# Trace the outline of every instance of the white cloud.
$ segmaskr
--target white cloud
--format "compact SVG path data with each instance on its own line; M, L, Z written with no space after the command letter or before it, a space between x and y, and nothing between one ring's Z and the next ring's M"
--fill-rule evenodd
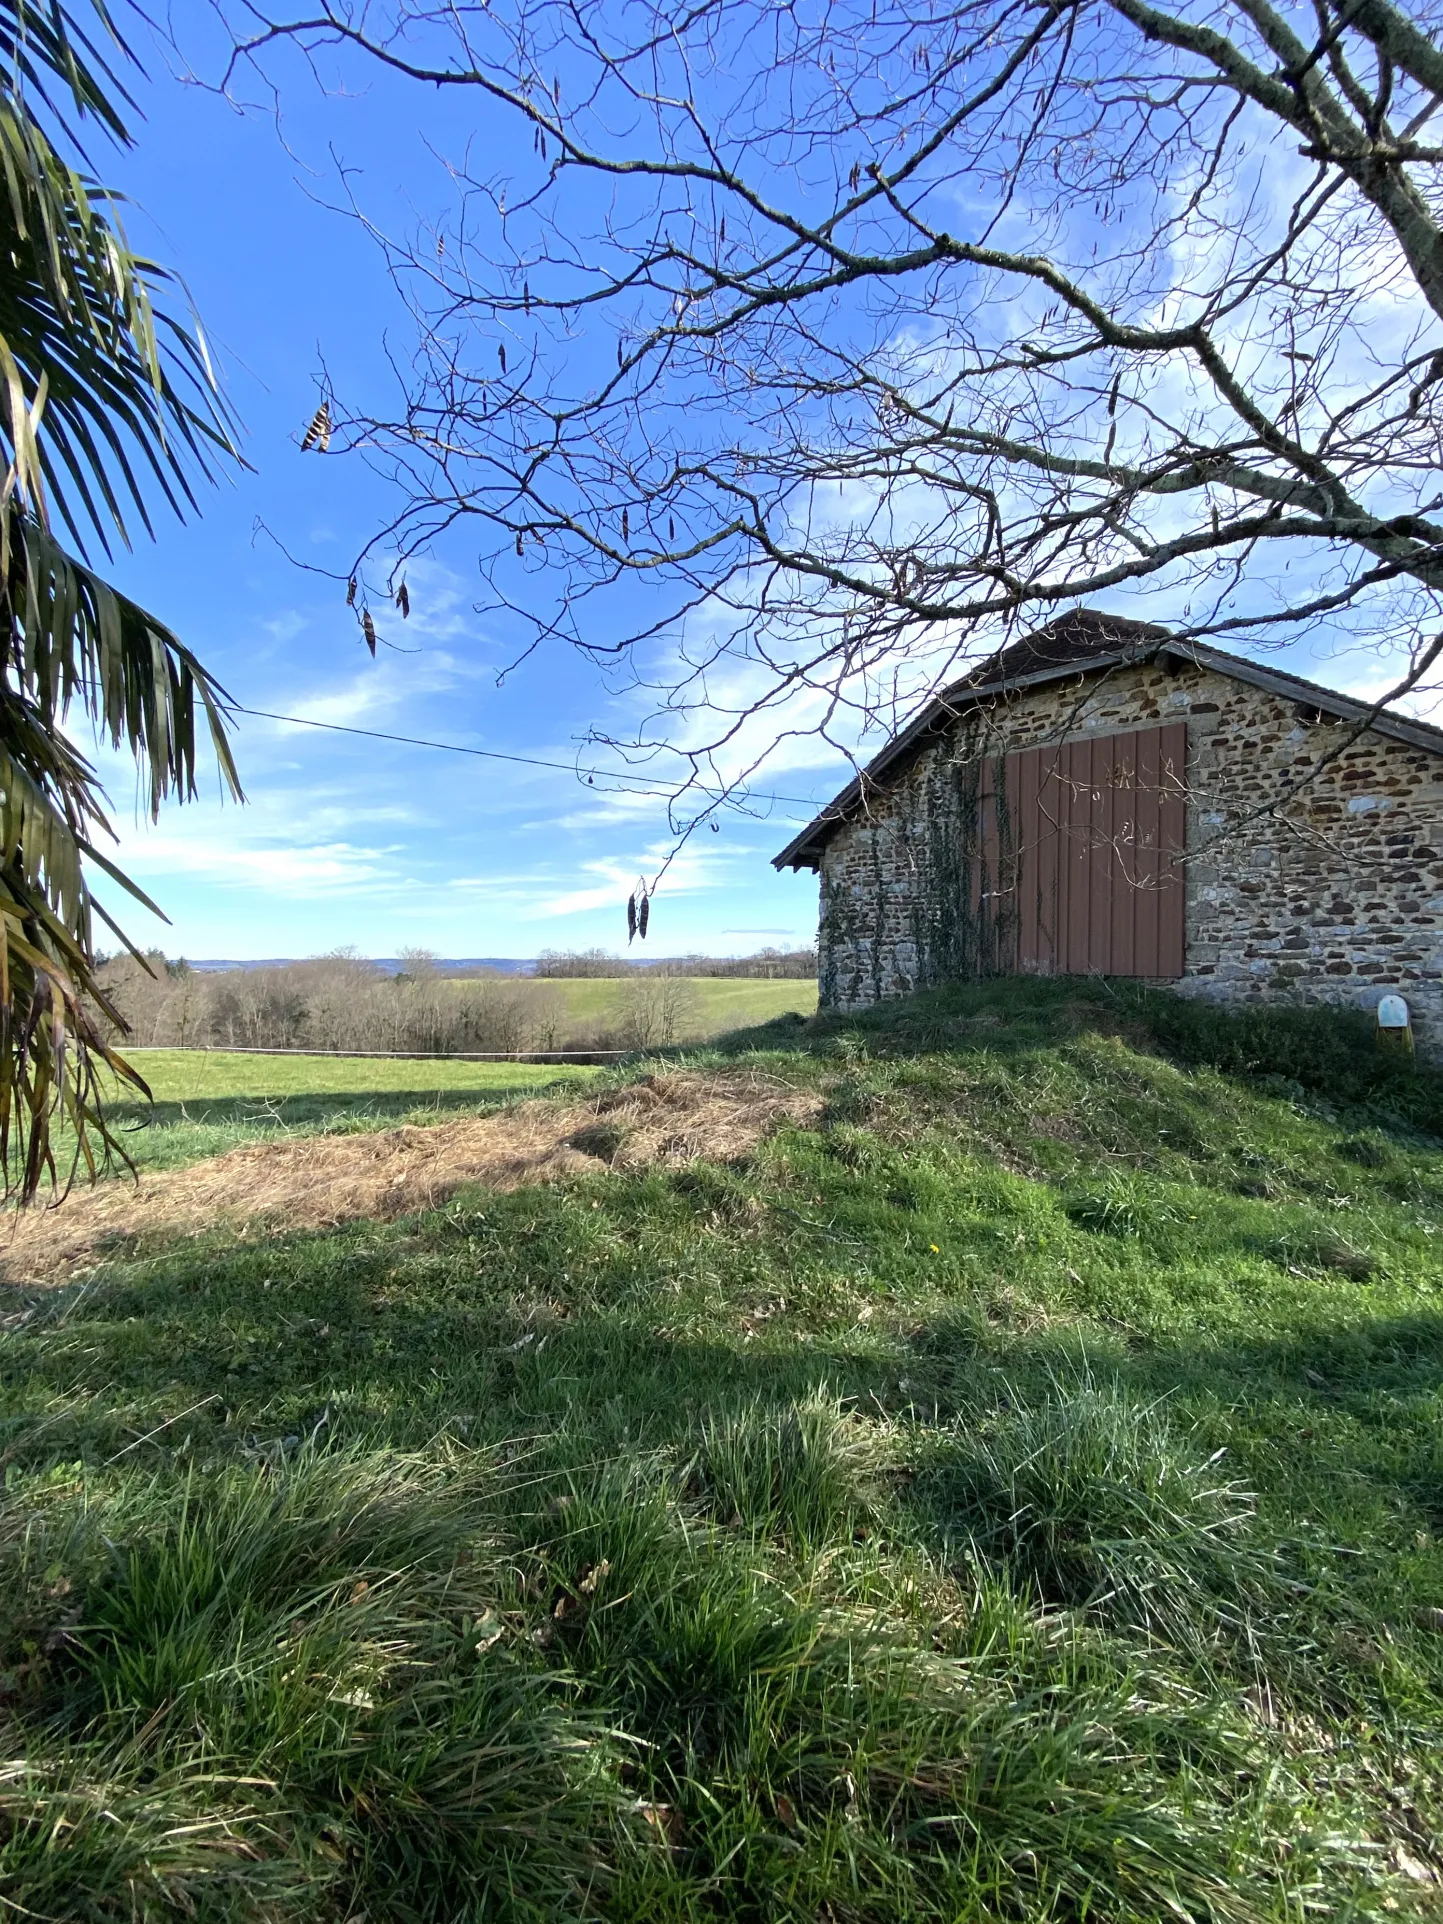
M1406 662L1400 659L1390 665L1370 668L1339 680L1336 684L1340 691L1364 702L1376 702L1396 688L1406 671ZM1435 684L1415 689L1392 704L1399 712L1435 723L1443 722L1443 690Z
M248 836L223 837L212 834L180 834L161 831L141 837L126 845L121 864L137 876L203 879L221 886L262 886L290 894L307 894L322 889L330 892L372 885L388 875L385 859L396 852L394 848L368 847L340 840L294 843Z
M459 683L472 678L474 672L447 652L435 652L402 659L385 655L366 665L341 686L315 692L276 697L266 704L308 721L354 726L390 714L419 697L452 691ZM272 724L281 733L295 733L290 723Z

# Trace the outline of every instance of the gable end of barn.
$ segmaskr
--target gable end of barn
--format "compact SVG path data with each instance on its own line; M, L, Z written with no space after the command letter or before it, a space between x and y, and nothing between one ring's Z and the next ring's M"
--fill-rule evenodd
M980 676L943 696L776 859L780 865L816 867L820 880L819 961L821 1005L846 1012L942 983L1012 972L1134 975L1224 1002L1325 1001L1372 1008L1384 992L1407 997L1423 1051L1443 1055L1443 732L1391 715L1372 722L1361 704L1209 650L1153 642L1129 658L1080 662L988 688Z

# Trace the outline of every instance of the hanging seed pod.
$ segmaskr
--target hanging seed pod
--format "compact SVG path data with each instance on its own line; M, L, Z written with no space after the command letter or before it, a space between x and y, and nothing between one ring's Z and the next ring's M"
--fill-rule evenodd
M529 285L529 280L523 282L523 305L526 312L529 313L531 303L531 299Z
M362 616L362 632L372 659L376 656L377 638L375 626L369 609L363 609Z
M498 343L498 352L499 364L501 372L504 376L507 366L506 350L504 343Z
M625 359L624 346L622 340L618 337L617 348L617 363L618 369L624 368Z
M628 944L634 941L637 929L637 906L635 893L628 897L627 909Z
M674 542L675 536L675 524L674 517L669 517L668 522L668 538L669 542Z
M629 512L627 508L623 506L621 522L622 539L626 542L629 538Z
M346 595L346 604L348 608L354 608L357 592L357 582L354 576L348 580Z
M396 591L395 602L404 619L409 619L410 601L407 583L403 580Z
M331 434L331 419L327 400L322 400L304 434L301 445L302 453L314 449L322 453L328 452Z
M521 557L523 553L523 537L522 532L518 530L516 537L515 549L517 557Z
M640 938L645 940L649 923L650 907L650 897L643 892L637 915L637 932Z
M724 213L721 217L719 227L719 243L724 245L726 240L726 219Z

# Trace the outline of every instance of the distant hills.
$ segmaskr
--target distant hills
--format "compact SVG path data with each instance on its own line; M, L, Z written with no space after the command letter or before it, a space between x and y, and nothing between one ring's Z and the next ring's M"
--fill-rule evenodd
M501 958L453 958L435 957L434 962L439 972L446 974L481 972L515 975L534 975L537 967L535 959ZM231 959L221 958L199 959L186 957L187 965L197 971L214 972L282 967L304 958L282 957L251 959ZM398 958L375 957L367 959L380 969L393 974L400 971L403 962Z
M538 958L428 956L428 963L442 976L454 978L484 976L570 978L617 978L657 969L676 975L703 977L814 977L816 969L815 952L808 947L785 951L764 949L748 957L722 957L702 955L613 955L600 950L559 953L545 950ZM201 973L273 970L328 961L328 957L277 957L261 958L181 958L188 968ZM400 974L406 966L404 957L354 958L383 973Z

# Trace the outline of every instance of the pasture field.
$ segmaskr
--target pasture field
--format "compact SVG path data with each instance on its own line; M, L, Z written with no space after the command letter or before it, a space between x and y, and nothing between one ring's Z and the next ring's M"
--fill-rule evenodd
M117 1107L127 1151L139 1167L170 1167L254 1139L284 1134L373 1128L434 1120L439 1115L492 1106L554 1087L564 1089L585 1083L596 1071L588 1066L474 1062L419 1058L369 1058L311 1055L254 1055L232 1052L165 1049L132 1049L124 1052L153 1091L154 1107L123 1095Z
M251 1054L238 1052L137 1048L126 1053L148 1083L158 1104L207 1105L249 1099L324 1102L331 1098L412 1097L422 1101L437 1094L509 1095L534 1091L553 1083L587 1079L595 1070L585 1065L484 1062L444 1059Z
M677 1040L688 1042L712 1039L724 1033L767 1022L784 1013L815 1015L819 996L815 980L790 979L768 980L721 978L682 978L696 999L697 1017ZM555 991L565 1003L569 1018L578 1025L594 1029L617 1021L629 986L639 978L508 978L508 983L527 991Z
M183 1239L120 1231L68 1281L0 1287L0 1731L0 1901L18 1917L296 1924L313 1920L600 1920L644 1924L1254 1924L1439 1917L1443 1880L1443 1081L1379 1058L1363 1025L1328 1013L1227 1015L1137 990L1026 981L954 991L589 1079L585 1166L508 1194L476 1186L408 1215L240 1235L219 1224ZM685 1075L785 1096L792 1118L725 1159L627 1163L627 1117Z

